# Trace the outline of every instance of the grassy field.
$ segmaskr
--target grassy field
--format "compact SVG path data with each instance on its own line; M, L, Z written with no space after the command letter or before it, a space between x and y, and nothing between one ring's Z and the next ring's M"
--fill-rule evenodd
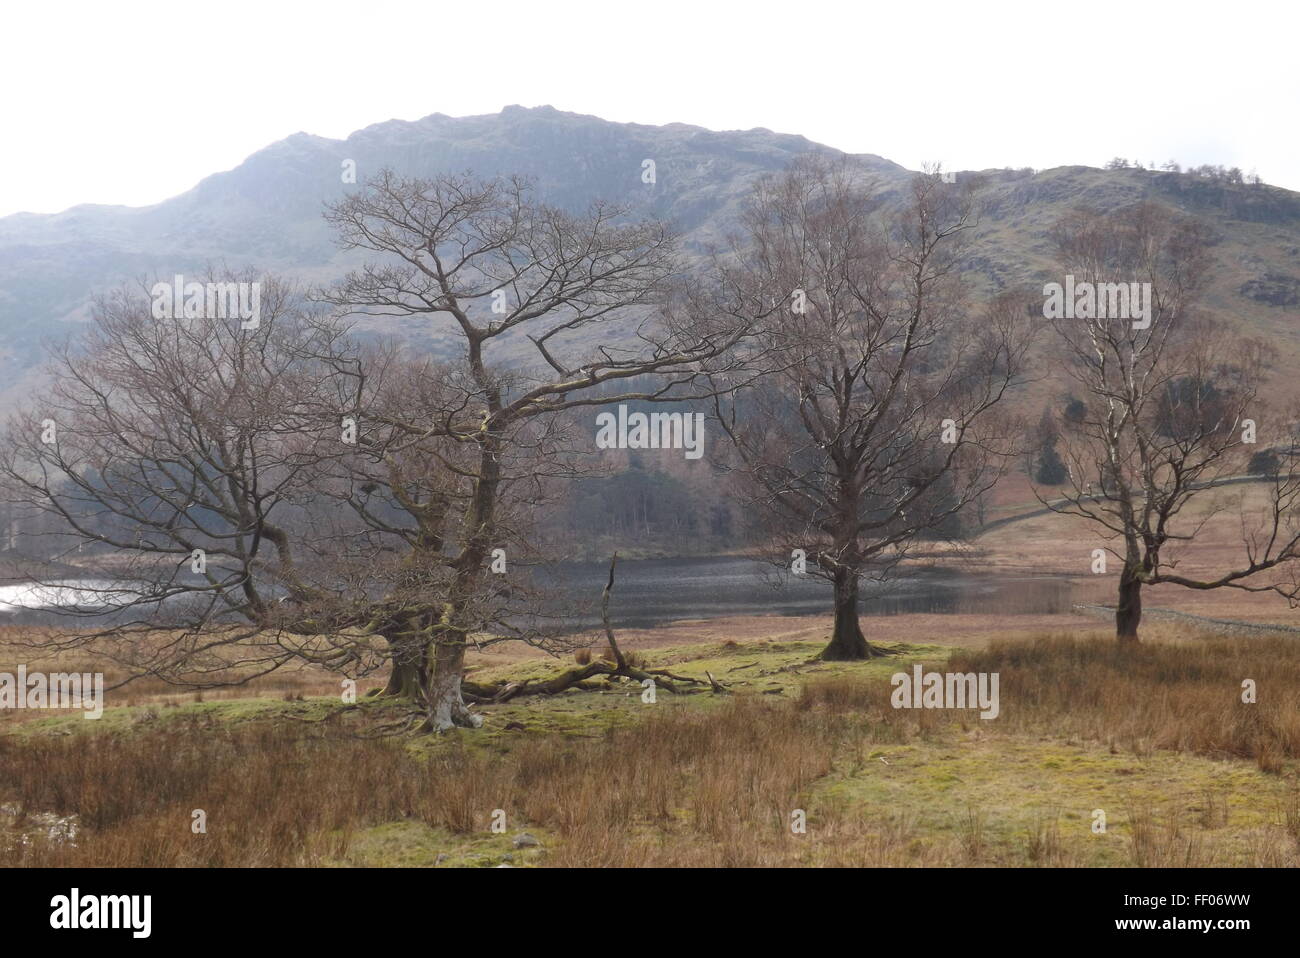
M388 734L402 719L401 708L363 697L350 709L330 689L336 680L309 673L289 674L222 697L138 692L136 704L109 708L98 722L71 712L5 715L0 736L0 865L317 865L512 866L1029 865L1107 866L1296 865L1300 860L1300 647L1289 638L1214 638L1153 626L1143 647L1123 654L1105 633L1027 634L960 646L899 641L893 657L860 664L818 663L825 624L772 618L763 631L750 620L728 641L726 623L690 624L655 632L636 653L646 664L701 678L709 672L731 690L643 699L641 686L617 681L483 709L485 728L430 738ZM918 662L943 670L1000 674L1001 714L982 721L976 711L891 708L889 676ZM477 659L475 679L551 674L570 665L537 655ZM1257 703L1240 701L1244 679L1257 682ZM207 831L195 832L196 810L201 810Z

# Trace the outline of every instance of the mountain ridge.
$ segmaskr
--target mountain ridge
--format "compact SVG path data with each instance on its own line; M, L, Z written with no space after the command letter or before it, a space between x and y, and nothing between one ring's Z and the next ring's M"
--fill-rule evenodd
M740 206L755 181L805 153L843 154L800 135L760 129L715 131L685 123L660 125L621 123L553 108L510 105L498 113L456 117L434 112L417 120L382 120L337 139L300 131L261 148L232 169L209 174L185 192L144 207L84 203L54 214L17 213L0 219L0 379L7 394L30 380L39 361L41 337L68 333L88 316L92 294L127 280L202 271L212 263L277 271L307 282L328 282L358 260L338 250L321 215L324 204L357 187L342 181L343 162L354 161L358 185L383 166L413 175L471 171L482 176L519 173L533 179L541 196L563 207L580 208L598 197L629 205L638 214L663 218L676 225L687 253L698 255L736 227ZM1079 203L1105 208L1147 198L1208 219L1219 241L1219 267L1206 304L1276 340L1280 353L1300 355L1300 326L1291 301L1300 302L1300 193L1259 185L1232 185L1182 173L1066 166L1047 170L956 171L958 177L981 175L985 185L975 267L989 288L1039 280L1053 269L1047 232L1062 212ZM912 172L876 154L846 154L896 202ZM641 180L645 160L654 160L655 183Z

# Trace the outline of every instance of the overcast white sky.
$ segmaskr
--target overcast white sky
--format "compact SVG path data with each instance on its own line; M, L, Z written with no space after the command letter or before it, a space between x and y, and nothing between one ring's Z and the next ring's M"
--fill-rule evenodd
M1297 44L1300 4L1282 2L942 2L623 0L597 2L472 0L452 5L441 0L77 2L13 0L4 7L0 62L0 213L57 211L82 202L146 205L185 191L207 174L230 168L261 147L300 130L336 138L385 119L492 113L509 104L542 105L623 121L657 124L680 121L717 129L767 128L797 134L846 151L877 153L911 168L938 161L947 169L1102 164L1113 156L1254 168L1267 182L1300 190Z

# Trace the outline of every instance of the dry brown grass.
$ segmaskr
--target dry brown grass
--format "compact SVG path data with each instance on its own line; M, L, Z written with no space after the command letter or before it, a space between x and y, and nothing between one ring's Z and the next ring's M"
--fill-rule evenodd
M494 809L505 809L509 819L555 830L566 838L550 859L556 864L616 865L663 864L765 864L781 859L792 811L810 784L827 773L847 723L833 717L781 709L755 701L735 701L710 714L680 710L592 740L551 736L526 742L502 758L452 746L422 757L392 740L359 739L337 731L269 726L222 730L176 719L164 730L131 734L0 740L0 761L11 773L2 789L5 799L28 811L74 816L84 830L75 846L33 838L7 843L0 861L12 865L312 865L343 857L355 829L410 818L453 833L486 832ZM672 840L642 843L637 826L657 826ZM194 808L207 812L208 833L196 836L189 829Z
M546 864L593 866L939 865L1004 863L1080 865L1079 839L1063 840L1058 817L1036 816L1006 844L1004 823L976 804L958 804L952 828L938 829L902 804L863 808L827 789L878 765L873 750L929 742L960 750L964 734L1097 742L1141 756L1161 749L1249 760L1269 772L1300 756L1300 649L1286 639L1200 640L1119 650L1112 640L1047 637L1031 643L996 643L984 652L961 651L945 669L1000 672L1001 717L985 724L960 711L891 709L888 681L840 675L811 681L789 703L755 695L666 710L590 737L548 733L487 740L473 734L432 741L363 738L336 723L267 722L238 725L180 715L123 732L0 736L0 805L0 865L165 866L308 865L351 861L353 839L372 827L394 822L416 823L453 837L488 836L494 810L504 810L512 831L529 828L546 836ZM1228 825L1229 809L1220 795L1207 793L1195 815L1135 804L1123 815L1127 863L1142 866L1197 865L1215 860L1205 840ZM1250 833L1252 862L1291 865L1300 849L1300 792L1292 792L1276 811L1276 833ZM50 815L72 816L81 830L74 842L47 840L40 825ZM1240 703L1241 679L1258 681L1259 703ZM809 835L791 833L792 813L808 813ZM207 834L191 833L191 812L206 811Z
M1050 730L1056 737L1099 742L1143 756L1156 749L1253 759L1264 772L1279 772L1284 760L1300 758L1300 640L1283 637L1189 639L1178 643L1145 643L1126 649L1110 638L1057 635L1034 642L996 642L984 651L959 650L946 667L955 672L998 672L1000 677L1001 714L996 723L1011 729ZM1257 702L1242 703L1242 682L1248 679L1255 681Z

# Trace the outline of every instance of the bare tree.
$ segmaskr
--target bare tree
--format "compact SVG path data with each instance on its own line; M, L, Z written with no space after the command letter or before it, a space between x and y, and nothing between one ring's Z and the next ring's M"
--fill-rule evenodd
M243 682L294 661L309 661L350 674L364 674L377 665L362 611L343 598L361 587L358 570L333 559L317 494L337 461L352 455L342 438L341 411L356 405L347 392L358 379L337 375L356 362L356 349L345 342L342 328L306 310L288 286L270 277L210 277L210 281L258 283L261 310L256 329L200 308L190 315L156 319L148 293L122 290L99 300L90 332L56 351L48 371L51 386L9 420L0 475L13 508L57 521L64 550L103 577L80 583L59 610L86 622L53 642L63 648L89 644L135 677L146 674L189 688Z
M1296 582L1259 574L1282 568L1297 556L1300 540L1294 509L1300 489L1294 466L1270 476L1265 507L1241 515L1243 555L1230 569L1199 577L1178 571L1179 563L1190 560L1193 540L1222 506L1191 511L1188 505L1205 490L1246 473L1256 426L1283 430L1261 395L1267 378L1267 348L1196 310L1209 265L1208 238L1198 222L1179 219L1154 204L1144 203L1106 214L1077 210L1058 224L1056 239L1065 276L1050 290L1047 311L1064 349L1069 374L1082 388L1082 406L1060 423L1070 479L1066 498L1038 496L1055 511L1088 519L1099 527L1121 563L1115 628L1120 641L1137 641L1143 586L1168 582L1200 590L1227 587L1297 596Z
M486 625L477 608L491 551L504 543L503 497L511 486L530 481L537 471L532 456L520 454L577 410L633 400L670 401L702 394L696 384L702 372L722 375L736 363L731 353L747 332L741 315L726 311L704 312L697 292L675 281L680 271L674 235L659 221L629 221L626 210L601 202L577 216L537 200L525 180L445 176L430 180L400 177L385 170L362 190L332 207L326 214L344 247L380 255L380 259L347 276L324 297L346 313L426 318L429 336L454 350L453 374L443 385L456 396L447 415L435 419L392 412L377 416L377 425L416 438L433 437L459 447L457 471L466 488L457 539L446 541L448 582L419 634L431 660L428 700L432 727L473 723L461 691L466 641ZM646 375L656 384L648 388L610 388Z
M985 493L1007 466L1019 429L996 411L1021 368L1028 337L1023 302L1004 296L981 311L970 310L960 269L961 239L971 224L970 195L927 174L914 179L903 213L886 216L872 188L851 165L813 157L758 185L745 216L746 234L719 265L725 284L751 310L765 381L733 400L721 399L716 408L740 458L739 476L758 508L754 511L768 538L786 556L803 549L810 573L834 584L835 632L822 657L848 661L883 654L866 641L858 624L860 579L886 577L922 537L947 535L965 507Z

